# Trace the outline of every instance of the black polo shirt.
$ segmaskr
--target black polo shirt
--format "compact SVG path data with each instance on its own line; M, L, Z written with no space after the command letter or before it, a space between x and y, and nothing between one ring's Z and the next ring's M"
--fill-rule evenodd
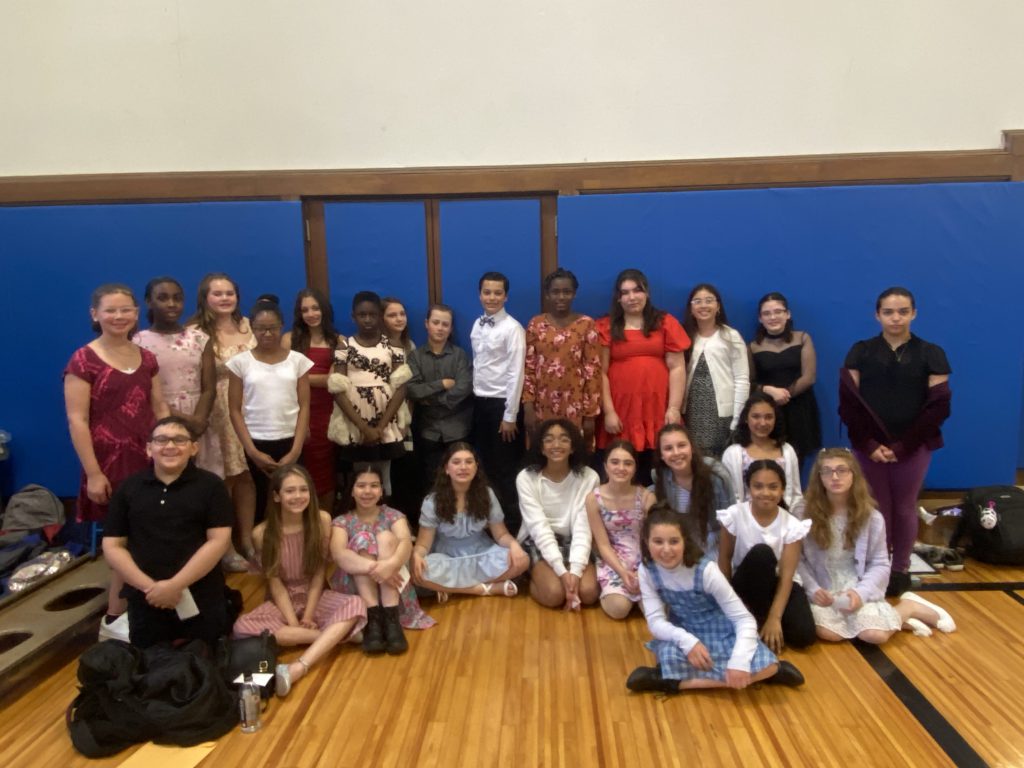
M942 348L913 335L894 351L880 334L875 337L855 343L845 359L845 367L860 372L859 390L862 396L882 421L893 438L898 439L915 421L927 397L929 376L951 374L950 366Z
M127 538L127 549L141 570L155 580L164 580L174 576L207 540L207 531L211 528L231 527L234 520L233 508L224 482L214 474L196 467L190 462L180 476L167 486L157 478L152 467L126 479L112 497L104 526L104 536ZM193 591L223 585L223 576L219 567L214 567L211 572L197 581L192 587Z

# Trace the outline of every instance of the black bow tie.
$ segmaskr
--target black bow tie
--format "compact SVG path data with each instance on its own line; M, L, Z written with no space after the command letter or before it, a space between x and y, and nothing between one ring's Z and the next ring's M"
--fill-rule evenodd
M495 320L493 316L483 315L485 316L480 317L478 322L481 327L489 325L494 327L495 323Z

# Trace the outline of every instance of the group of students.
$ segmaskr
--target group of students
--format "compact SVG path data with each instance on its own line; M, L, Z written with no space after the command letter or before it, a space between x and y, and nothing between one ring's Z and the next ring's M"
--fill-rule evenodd
M853 346L843 373L840 407L856 452L833 449L818 454L806 497L800 493L800 461L820 446L810 335L794 330L785 298L774 292L760 300L758 333L750 349L727 323L719 291L705 283L691 290L683 323L651 304L646 276L634 269L619 274L608 316L594 320L571 309L579 282L561 268L544 280L547 309L524 328L504 310L509 284L501 273L484 273L479 284L483 315L472 323L473 360L451 341L454 311L434 304L426 316L427 345L413 346L402 302L359 291L351 304L357 332L345 340L336 330L329 300L311 288L299 293L289 334L276 297L263 296L243 318L236 283L220 272L202 279L195 316L183 324L183 287L172 278L155 278L145 289L150 328L137 333L138 307L128 287L108 284L93 293L92 316L99 338L75 352L64 373L71 437L84 469L78 509L85 520L102 520L115 487L156 457L150 425L182 428L194 443L195 464L223 477L235 512L223 552L225 569L261 569L268 576L268 602L235 623L237 635L272 630L282 644L311 644L280 676L285 692L330 647L361 632L367 653L405 651L403 627L428 627L434 622L420 610L414 584L445 601L451 593L515 596L528 569L531 595L544 606L574 608L599 601L609 617L624 618L642 597L660 666L637 670L628 683L635 691L721 684L739 687L764 678L796 685L800 673L774 656L783 648L852 636L880 643L900 627L952 629L949 614L909 593L910 524L931 450L941 446L940 424L949 411L948 364L941 349L909 334L916 311L910 291L893 287L879 297L876 310L883 334ZM426 488L415 537L406 517L381 500L416 487ZM124 621L123 572L116 568L102 635ZM592 440L602 453L605 484L588 464ZM397 470L411 443L419 471ZM886 590L903 596L894 609L884 601ZM323 584L331 560L337 565L329 590ZM183 436L162 436L170 454ZM345 511L331 522L337 497ZM346 491L335 489L340 465Z

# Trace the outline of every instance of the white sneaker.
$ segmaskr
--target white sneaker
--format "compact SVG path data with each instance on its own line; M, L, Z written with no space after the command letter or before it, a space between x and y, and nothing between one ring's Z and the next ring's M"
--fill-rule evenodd
M98 636L98 641L100 642L113 639L122 641L126 643L130 642L129 637L129 624L127 612L119 615L116 619L107 624L106 615L101 619Z

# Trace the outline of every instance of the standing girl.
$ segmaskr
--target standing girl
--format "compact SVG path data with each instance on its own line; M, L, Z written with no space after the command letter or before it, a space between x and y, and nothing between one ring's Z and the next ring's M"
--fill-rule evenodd
M476 452L466 443L457 443L448 448L431 493L424 499L420 517L420 526L413 554L413 578L417 584L436 591L439 602L447 601L449 593L490 596L494 588L503 596L514 597L519 591L513 579L524 573L529 565L529 558L505 526L503 512L480 467Z
M530 596L546 607L574 610L597 601L599 594L595 568L591 561L591 533L586 510L586 497L600 484L597 474L586 465L587 455L581 431L567 419L552 419L542 423L532 439L526 468L518 474L516 482L523 524L518 536L531 560Z
M70 437L82 468L77 504L78 521L103 523L112 493L125 478L145 469L148 463L146 447L154 420L170 415L161 392L156 356L132 343L130 339L137 326L138 306L132 291L124 284L104 284L93 291L90 311L93 330L99 333L98 338L74 352L64 370L64 393ZM116 572L112 572L107 614L100 627L100 638L128 639L126 603L120 594L124 581Z
M468 438L472 429L473 407L473 379L472 366L465 351L450 341L453 325L453 309L441 303L430 306L426 321L427 343L409 354L409 364L411 377L407 385L407 396L414 402L413 429L416 448L415 454L420 464L421 487L426 488L432 484L443 457L451 446Z
M718 561L719 567L757 621L763 641L776 653L780 653L784 644L798 649L812 645L816 636L808 602L800 583L794 580L801 555L801 540L806 536L811 524L809 520L800 521L782 508L786 477L780 466L773 460L758 459L751 463L744 476L750 500L738 503L717 512L722 528Z
M299 459L308 430L310 389L308 374L313 365L312 361L300 353L281 348L283 318L276 297L264 296L257 300L252 312L252 328L257 340L257 347L234 356L227 364L229 375L229 404L232 423L245 451L249 469L256 486L256 523L263 520L267 507L269 477L281 466L295 463Z
M898 595L910 588L909 563L918 523L917 502L933 452L944 445L940 428L950 412L951 392L948 382L951 369L943 349L913 335L910 330L917 313L913 296L906 288L894 287L883 291L876 303L876 317L882 328L881 335L853 344L840 375L840 416L846 425L852 446L885 520L888 546L892 554L892 570L887 594Z
M696 286L689 295L685 312L683 327L695 343L686 353L688 363L685 408L685 420L700 447L705 455L720 456L728 443L729 432L738 425L740 412L749 394L749 371L746 345L739 333L728 325L720 294L715 286L704 283Z
M369 464L359 464L354 467L350 493L346 501L348 511L334 519L331 540L331 555L338 567L331 579L333 588L347 594L357 593L366 602L368 619L363 638L363 652L372 655L383 653L404 654L408 646L402 627L421 629L432 627L436 622L421 610L407 567L412 550L411 532L402 512L381 503L383 495L383 477L379 468Z
M682 517L682 525L690 539L698 544L703 552L712 559L718 559L720 526L715 510L724 509L734 502L729 475L721 464L713 459L702 457L699 447L691 440L690 433L683 425L671 424L663 426L658 435L658 459L654 484L651 488L659 502L663 502Z
M770 396L779 408L786 438L794 448L801 464L821 446L820 416L813 388L816 377L816 353L809 333L794 330L787 300L781 293L771 292L760 299L758 307L759 321L754 339L749 346L753 362L753 380L760 391Z
M656 447L656 434L665 423L680 423L680 411L686 386L684 351L690 347L690 338L673 316L657 308L650 302L648 280L640 270L628 269L619 274L616 280L609 316L599 319L596 325L601 345L603 428L598 432L597 447L603 449L613 440L619 437L630 441L641 455L639 471L641 477L647 477L651 464L650 450Z
M637 570L640 563L640 531L645 515L655 501L655 495L638 483L636 478L637 458L635 449L627 440L616 440L607 447L604 465L608 482L595 489L586 499L586 509L594 544L598 551L597 574L602 610L613 619L625 619L640 598Z
M396 418L402 429L404 454L392 459L389 466L390 500L399 508L413 511L410 522L416 527L418 512L425 490L420 481L419 465L413 454L414 447L412 429L412 404L407 396L400 406ZM410 335L406 309L400 299L392 296L381 298L383 331L392 347L402 352L407 362L416 346Z
M208 449L204 460L210 469L224 478L233 502L236 517L235 544L246 556L241 556L233 549L224 557L223 564L228 571L243 572L248 569L245 557L251 558L254 553L251 537L255 512L255 486L247 464L244 450L231 423L228 401L229 373L225 363L235 355L248 350L257 345L248 320L241 315L240 296L236 283L225 273L209 273L201 280L197 293L197 311L186 325L195 326L209 336L215 357L217 382L214 403L211 411L208 434L204 440L204 447Z
M394 348L382 330L380 297L375 293L363 290L353 297L352 316L358 332L336 351L333 372L328 384L340 413L332 417L331 439L341 446L340 455L347 462L368 462L377 464L381 469L385 493L390 493L389 461L404 454L402 425L396 417L405 397L405 384L411 376L401 348Z
M308 649L291 664L279 664L276 669L276 694L285 697L291 688L323 656L366 624L366 607L360 598L324 589L331 525L329 513L319 510L311 477L305 469L295 464L287 464L276 470L271 480L273 497L266 520L254 529L253 538L267 581L267 600L254 610L239 617L234 626L234 636L239 637L257 636L264 630L270 631L281 646L309 645Z
M184 305L183 287L176 279L169 277L157 277L148 282L144 296L150 328L138 331L132 340L140 347L153 353L159 362L161 389L171 414L180 418L188 424L193 434L199 438L200 448L195 464L212 471L216 466L216 461L207 461L208 443L201 438L207 430L208 422L216 391L216 373L213 349L206 334L195 326L183 326L180 321Z
M735 442L726 449L722 456L722 463L729 473L736 494L735 501L744 501L749 498L743 479L745 471L755 459L773 459L783 468L786 478L785 502L788 510L799 517L803 502L801 491L800 466L796 452L790 444L784 441L784 432L778 406L767 393L754 393L744 405L735 434Z
M334 400L327 390L327 381L340 336L334 326L333 309L328 299L317 289L307 288L299 291L295 303L292 330L282 336L282 346L305 355L314 364L309 373L310 397L309 420L309 436L303 448L302 461L315 483L319 507L330 512L333 508L335 492L335 468L334 444L326 437Z
M908 591L894 607L885 601L884 596L890 573L890 562L885 540L885 523L874 503L858 463L847 449L833 448L821 451L814 465L807 492L805 512L811 523L810 532L804 541L799 573L808 597L818 637L829 642L855 638L874 644L883 643L902 627L910 628L917 634L931 635L930 626L945 632L955 631L955 623L945 610Z
M572 272L559 268L545 277L543 288L548 312L534 317L526 327L526 352L523 397L525 430L531 435L539 422L553 418L566 418L582 429L586 445L592 445L596 417L600 410L601 388L601 365L599 337L592 318L573 311L572 303L578 289L578 280Z
M685 533L679 515L662 504L651 510L644 523L641 542L643 562L638 571L645 615L653 638L646 646L657 657L658 667L639 667L630 674L626 687L636 692L653 691L670 695L686 689L727 687L741 690L756 681L797 687L805 681L793 664L780 660L758 639L756 623L718 568Z

